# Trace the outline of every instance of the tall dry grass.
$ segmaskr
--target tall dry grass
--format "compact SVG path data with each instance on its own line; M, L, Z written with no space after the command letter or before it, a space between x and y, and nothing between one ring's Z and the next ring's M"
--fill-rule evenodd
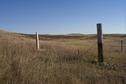
M0 40L0 84L126 84L126 75L125 54L118 54L114 52L112 57L112 54L111 57L111 61L108 55L111 55L108 53L105 54L105 58L106 64L100 67L97 63L96 47L88 51L87 52L85 48L73 46L63 45L41 44L41 48L45 49L45 51L36 51L34 45L34 43L26 41L20 42L20 40L16 41L11 40L11 42L9 38L9 40ZM120 63L120 65L116 64Z

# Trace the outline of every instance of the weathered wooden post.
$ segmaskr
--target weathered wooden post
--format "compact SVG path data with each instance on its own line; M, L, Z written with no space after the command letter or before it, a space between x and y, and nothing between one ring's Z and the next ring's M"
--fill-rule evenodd
M103 24L99 23L97 25L97 39L98 53L98 60L99 64L103 64L104 60L103 55L103 38L102 29L102 25Z
M37 31L36 34L36 49L39 50L40 49L39 44L39 36Z
M121 52L123 52L123 40L121 40Z

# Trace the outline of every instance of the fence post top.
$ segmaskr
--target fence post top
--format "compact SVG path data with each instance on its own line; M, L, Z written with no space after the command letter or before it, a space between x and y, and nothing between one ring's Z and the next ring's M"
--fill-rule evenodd
M99 24L103 24L101 23L96 23Z
M97 23L97 25L102 25L102 23Z

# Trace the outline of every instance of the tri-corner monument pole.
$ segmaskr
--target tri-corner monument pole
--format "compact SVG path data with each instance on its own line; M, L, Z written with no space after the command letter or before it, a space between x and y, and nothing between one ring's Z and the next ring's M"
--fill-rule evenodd
M37 31L36 34L36 49L39 50L40 49L39 44L39 36Z
M103 64L104 60L103 55L103 38L102 29L102 25L103 24L99 23L97 25L97 39L98 53L98 60L99 64Z

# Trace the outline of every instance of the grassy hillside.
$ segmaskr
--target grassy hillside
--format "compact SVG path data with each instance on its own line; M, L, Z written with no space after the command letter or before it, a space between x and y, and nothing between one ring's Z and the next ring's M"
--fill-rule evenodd
M120 50L120 40L123 39L124 41L124 46L126 42L126 37L124 36L117 36L115 37L111 36L107 36L104 40L104 57L105 61L104 65L100 66L97 63L97 53L96 36L62 36L63 35L57 36L44 35L40 36L41 41L40 42L40 46L43 51L36 51L35 46L35 36L33 35L20 34L5 32L0 31L0 84L126 84L126 53L126 47L124 47L124 51L122 53Z
M40 40L57 40L61 39L59 40L64 39L68 39L66 40L70 39L83 40L92 40L96 39L96 36L98 35L94 34L75 34L61 35L54 35L44 34L46 35L39 34ZM104 39L106 39L111 38L109 39L118 38L126 38L126 35L124 34L104 34ZM36 35L35 37L35 34L19 34L27 38L31 38L35 39Z

